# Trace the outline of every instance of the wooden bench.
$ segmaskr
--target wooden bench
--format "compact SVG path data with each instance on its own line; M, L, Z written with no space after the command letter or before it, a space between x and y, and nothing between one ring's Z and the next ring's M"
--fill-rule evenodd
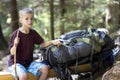
M0 74L0 80L14 80L14 79L10 73L9 72L1 71ZM87 72L92 70L93 69L90 64L83 64L78 66L78 71L81 72ZM55 77L57 76L54 70L55 69L50 69L49 71L48 78ZM38 80L39 77L34 76L30 73L28 73L28 80ZM74 66L69 67L72 69L73 69L76 67Z

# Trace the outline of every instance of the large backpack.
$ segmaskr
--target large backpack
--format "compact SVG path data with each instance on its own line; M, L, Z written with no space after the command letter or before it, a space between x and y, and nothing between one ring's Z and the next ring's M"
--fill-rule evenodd
M54 67L55 71L60 73L60 76L58 73L58 76L62 79L60 80L71 80L71 78L70 77L66 79L66 75L64 73L69 73L69 71L65 72L64 72L65 70L63 66L65 65L65 67L68 63L69 62L73 61L77 61L81 58L88 57L86 58L91 60L91 64L93 63L92 60L93 55L96 54L100 53L104 50L109 50L113 48L114 47L112 47L105 49L103 48L105 48L110 44L112 43L110 42L113 42L109 36L103 31L100 31L96 29L90 29L90 28L86 30L79 30L70 32L60 36L58 39L59 40L63 43L62 44L60 47L55 47L57 46L52 45L45 49L44 53L43 55L45 60L47 60L49 64L53 67ZM65 75L62 78L61 77L61 75ZM62 71L63 73L61 73L61 71L62 69L64 71ZM74 62L75 64L78 62ZM79 65L78 63L77 65Z
M59 40L62 42L62 45L59 47L53 45L47 48L45 52L45 59L49 61L52 65L65 63L72 60L83 57L99 53L104 45L105 45L106 35L105 33L101 31L97 31L96 29L89 29L87 30L79 30L71 32L65 34L60 36L58 39Z
M69 61L74 60L78 58L86 57L87 56L91 54L91 46L87 44L84 42L78 42L72 46L62 45L60 47L52 46L51 46L46 50L45 55L46 53L46 57L45 57L47 61L49 61L50 64L53 65L61 64L66 63Z

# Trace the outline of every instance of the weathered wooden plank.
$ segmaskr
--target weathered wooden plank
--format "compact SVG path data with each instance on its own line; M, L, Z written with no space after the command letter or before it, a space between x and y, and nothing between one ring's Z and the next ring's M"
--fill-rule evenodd
M87 72L92 70L92 68L90 64L83 64L78 66L78 71L81 72ZM0 80L9 80L7 79L11 80L15 80L14 79L10 73L9 72L5 72L1 71L0 74ZM50 69L49 72L48 76L49 78L52 77L56 77L57 76L54 70L52 69ZM36 77L34 76L30 73L28 73L28 80L38 80L39 77ZM76 67L74 66L69 67L72 69L73 69Z

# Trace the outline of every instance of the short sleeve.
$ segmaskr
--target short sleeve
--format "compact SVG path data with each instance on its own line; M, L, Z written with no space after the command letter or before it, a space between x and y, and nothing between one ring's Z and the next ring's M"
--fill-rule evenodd
M38 45L44 42L44 40L34 29L34 38L35 44L39 44Z
M17 32L17 30L13 32L10 38L9 45L9 50L13 47L14 43L14 39L15 39Z

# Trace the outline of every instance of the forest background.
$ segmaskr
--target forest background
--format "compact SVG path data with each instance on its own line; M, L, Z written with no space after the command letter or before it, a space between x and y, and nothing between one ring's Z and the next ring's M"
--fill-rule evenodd
M18 11L23 8L28 7L30 7L34 9L34 14L35 12L34 19L34 24L32 28L33 28L47 41L49 40L58 38L60 35L71 31L83 29L87 29L88 27L97 28L106 28L109 30L109 34L112 38L116 38L117 34L118 31L119 33L120 25L120 1L118 0L0 0L0 59L9 54L8 47L9 42L11 34L14 30L18 29L20 25L18 19ZM34 48L36 49L39 47L37 46Z

